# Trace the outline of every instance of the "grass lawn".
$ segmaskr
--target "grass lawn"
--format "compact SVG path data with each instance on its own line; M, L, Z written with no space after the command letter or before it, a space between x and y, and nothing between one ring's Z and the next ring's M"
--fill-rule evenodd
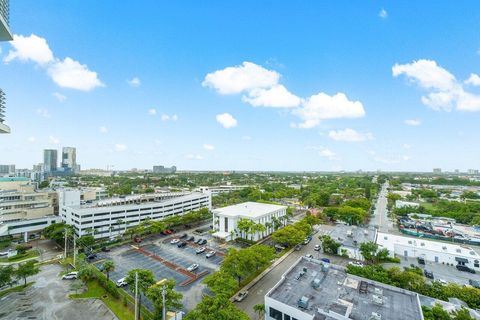
M94 280L90 280L87 284L88 290L82 293L78 294L71 294L70 297L74 299L79 298L96 298L101 299L112 312L121 320L130 320L134 319L134 313L127 307L123 303L122 299L116 299L109 294Z
M8 258L5 257L1 258L0 257L0 262L18 262L26 259L38 257L39 255L38 251L36 249L32 249L23 254L18 254L15 256Z
M21 286L17 286L1 291L0 292L0 297L2 297L12 292L21 292L25 290L27 288L31 286L34 282L28 282L26 286L20 285Z

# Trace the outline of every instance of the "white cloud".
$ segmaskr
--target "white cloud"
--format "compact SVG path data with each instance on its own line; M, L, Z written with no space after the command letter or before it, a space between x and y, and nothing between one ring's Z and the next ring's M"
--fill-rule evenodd
M411 147L411 145L407 144L403 144L402 148L403 147L405 149L410 149Z
M200 155L189 154L187 155L186 156L187 159L202 160L204 159L204 157Z
M108 133L108 128L104 126L100 126L102 127L99 127L99 132L103 134Z
M46 118L50 118L51 116L48 110L44 108L38 108L36 111L36 113L42 117Z
M205 87L209 87L215 89L220 94L226 95L227 94L235 94L254 89L263 88L269 88L274 86L279 82L280 74L275 71L271 71L251 62L243 62L240 66L230 67L207 74L202 84Z
M388 12L383 8L379 11L378 15L379 17L384 19L388 17Z
M54 57L52 52L48 45L46 40L33 34L29 35L31 36L14 35L13 39L10 43L14 49L9 51L8 55L4 58L4 62L7 63L16 59L25 62L32 61L41 65L43 65L53 61Z
M123 144L115 144L114 149L114 150L118 152L122 152L126 150L127 148L127 146Z
M358 101L350 101L344 93L338 93L333 96L330 96L322 92L316 95L309 97L305 102L302 108L293 110L293 114L298 116L304 121L296 126L302 128L312 128L318 125L321 120L344 118L359 118L364 116L365 112L362 103Z
M480 86L480 76L474 73L471 73L470 77L465 81L465 84L475 86Z
M411 126L417 126L421 125L421 121L418 119L408 119L404 121L405 124Z
M237 121L231 114L227 113L222 113L224 114L220 114L216 115L216 119L218 123L220 123L225 129L236 127L238 123Z
M161 120L163 121L167 121L170 120L170 116L166 114L162 114L161 116Z
M402 158L402 160L407 161L409 161L411 158L411 156L405 155L403 155Z
M321 157L327 158L329 160L338 160L338 157L336 153L326 148L322 148L318 153Z
M212 151L216 148L212 145L210 144L203 144L203 147L205 150Z
M19 35L14 35L14 40L10 42L13 48L4 59L5 63L15 60L26 62L31 61L35 63L46 70L51 79L60 87L74 89L84 91L89 91L99 87L105 86L99 79L97 73L88 69L88 67L69 57L62 60L54 57L53 53L50 49L45 39L33 34L27 37Z
M330 131L328 135L332 139L338 141L355 142L359 142L373 139L373 135L371 133L367 132L362 133L352 129L348 128L347 129L334 131L336 130L334 130Z
M90 91L96 88L105 86L98 78L97 73L88 69L88 67L68 57L67 57L62 61L57 61L48 68L48 73L54 82L61 87L85 91Z
M300 105L303 100L290 92L282 85L276 85L272 87L267 89L261 88L256 88L249 91L247 95L242 97L243 101L257 107L261 106L266 107L272 107L283 108L296 107Z
M58 138L51 135L49 137L49 142L52 144L58 145L60 142L60 140Z
M465 111L480 111L480 96L466 91L463 86L463 83L457 80L453 74L438 65L435 61L429 60L419 60L411 63L402 65L396 64L392 67L392 73L394 77L401 75L405 75L409 80L427 91L426 95L421 97L422 103L436 111L450 111L453 109ZM480 82L476 74L471 74L469 79L465 81L466 84L475 85Z
M57 92L52 93L52 95L60 102L64 102L67 98L66 96Z
M247 141L252 140L252 137L250 136L244 135L246 136L242 136L241 139Z
M178 120L178 116L175 114L171 116L171 120L173 121L177 121Z
M36 138L33 136L29 136L31 137L28 137L27 141L32 143L36 141Z
M139 87L141 84L141 80L137 77L135 77L129 80L127 80L127 83L132 87Z
M156 115L157 112L156 109L152 108L148 110L148 114L151 115Z

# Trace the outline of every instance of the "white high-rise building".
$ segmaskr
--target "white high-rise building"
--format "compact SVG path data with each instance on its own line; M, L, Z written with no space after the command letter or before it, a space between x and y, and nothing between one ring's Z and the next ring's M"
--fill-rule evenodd
M76 159L76 148L72 147L63 147L62 152L62 165L61 165L64 171L75 171L77 166Z
M13 40L13 36L9 28L9 0L0 0L0 41L8 41ZM4 122L6 103L6 99L5 94L0 88L0 133L10 133L10 129Z

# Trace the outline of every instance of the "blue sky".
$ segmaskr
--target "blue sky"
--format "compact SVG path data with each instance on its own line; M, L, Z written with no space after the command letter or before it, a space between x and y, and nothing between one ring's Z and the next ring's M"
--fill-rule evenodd
M480 68L480 3L471 0L453 3L433 1L412 2L386 1L355 2L347 1L316 2L284 1L212 1L203 3L196 1L134 1L120 3L116 1L13 1L11 5L11 29L16 36L14 42L0 44L0 85L8 95L7 120L13 133L0 136L0 162L28 168L42 161L42 149L75 146L79 163L85 168L103 168L113 164L116 169L149 168L154 164L175 165L181 169L208 170L377 170L430 171L434 166L449 170L479 168Z

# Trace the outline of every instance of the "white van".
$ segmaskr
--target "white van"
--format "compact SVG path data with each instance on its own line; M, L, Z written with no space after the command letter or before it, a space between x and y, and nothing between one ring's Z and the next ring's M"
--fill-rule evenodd
M116 283L116 286L119 287L123 287L127 285L128 283L124 280L127 278L123 278L119 279Z

